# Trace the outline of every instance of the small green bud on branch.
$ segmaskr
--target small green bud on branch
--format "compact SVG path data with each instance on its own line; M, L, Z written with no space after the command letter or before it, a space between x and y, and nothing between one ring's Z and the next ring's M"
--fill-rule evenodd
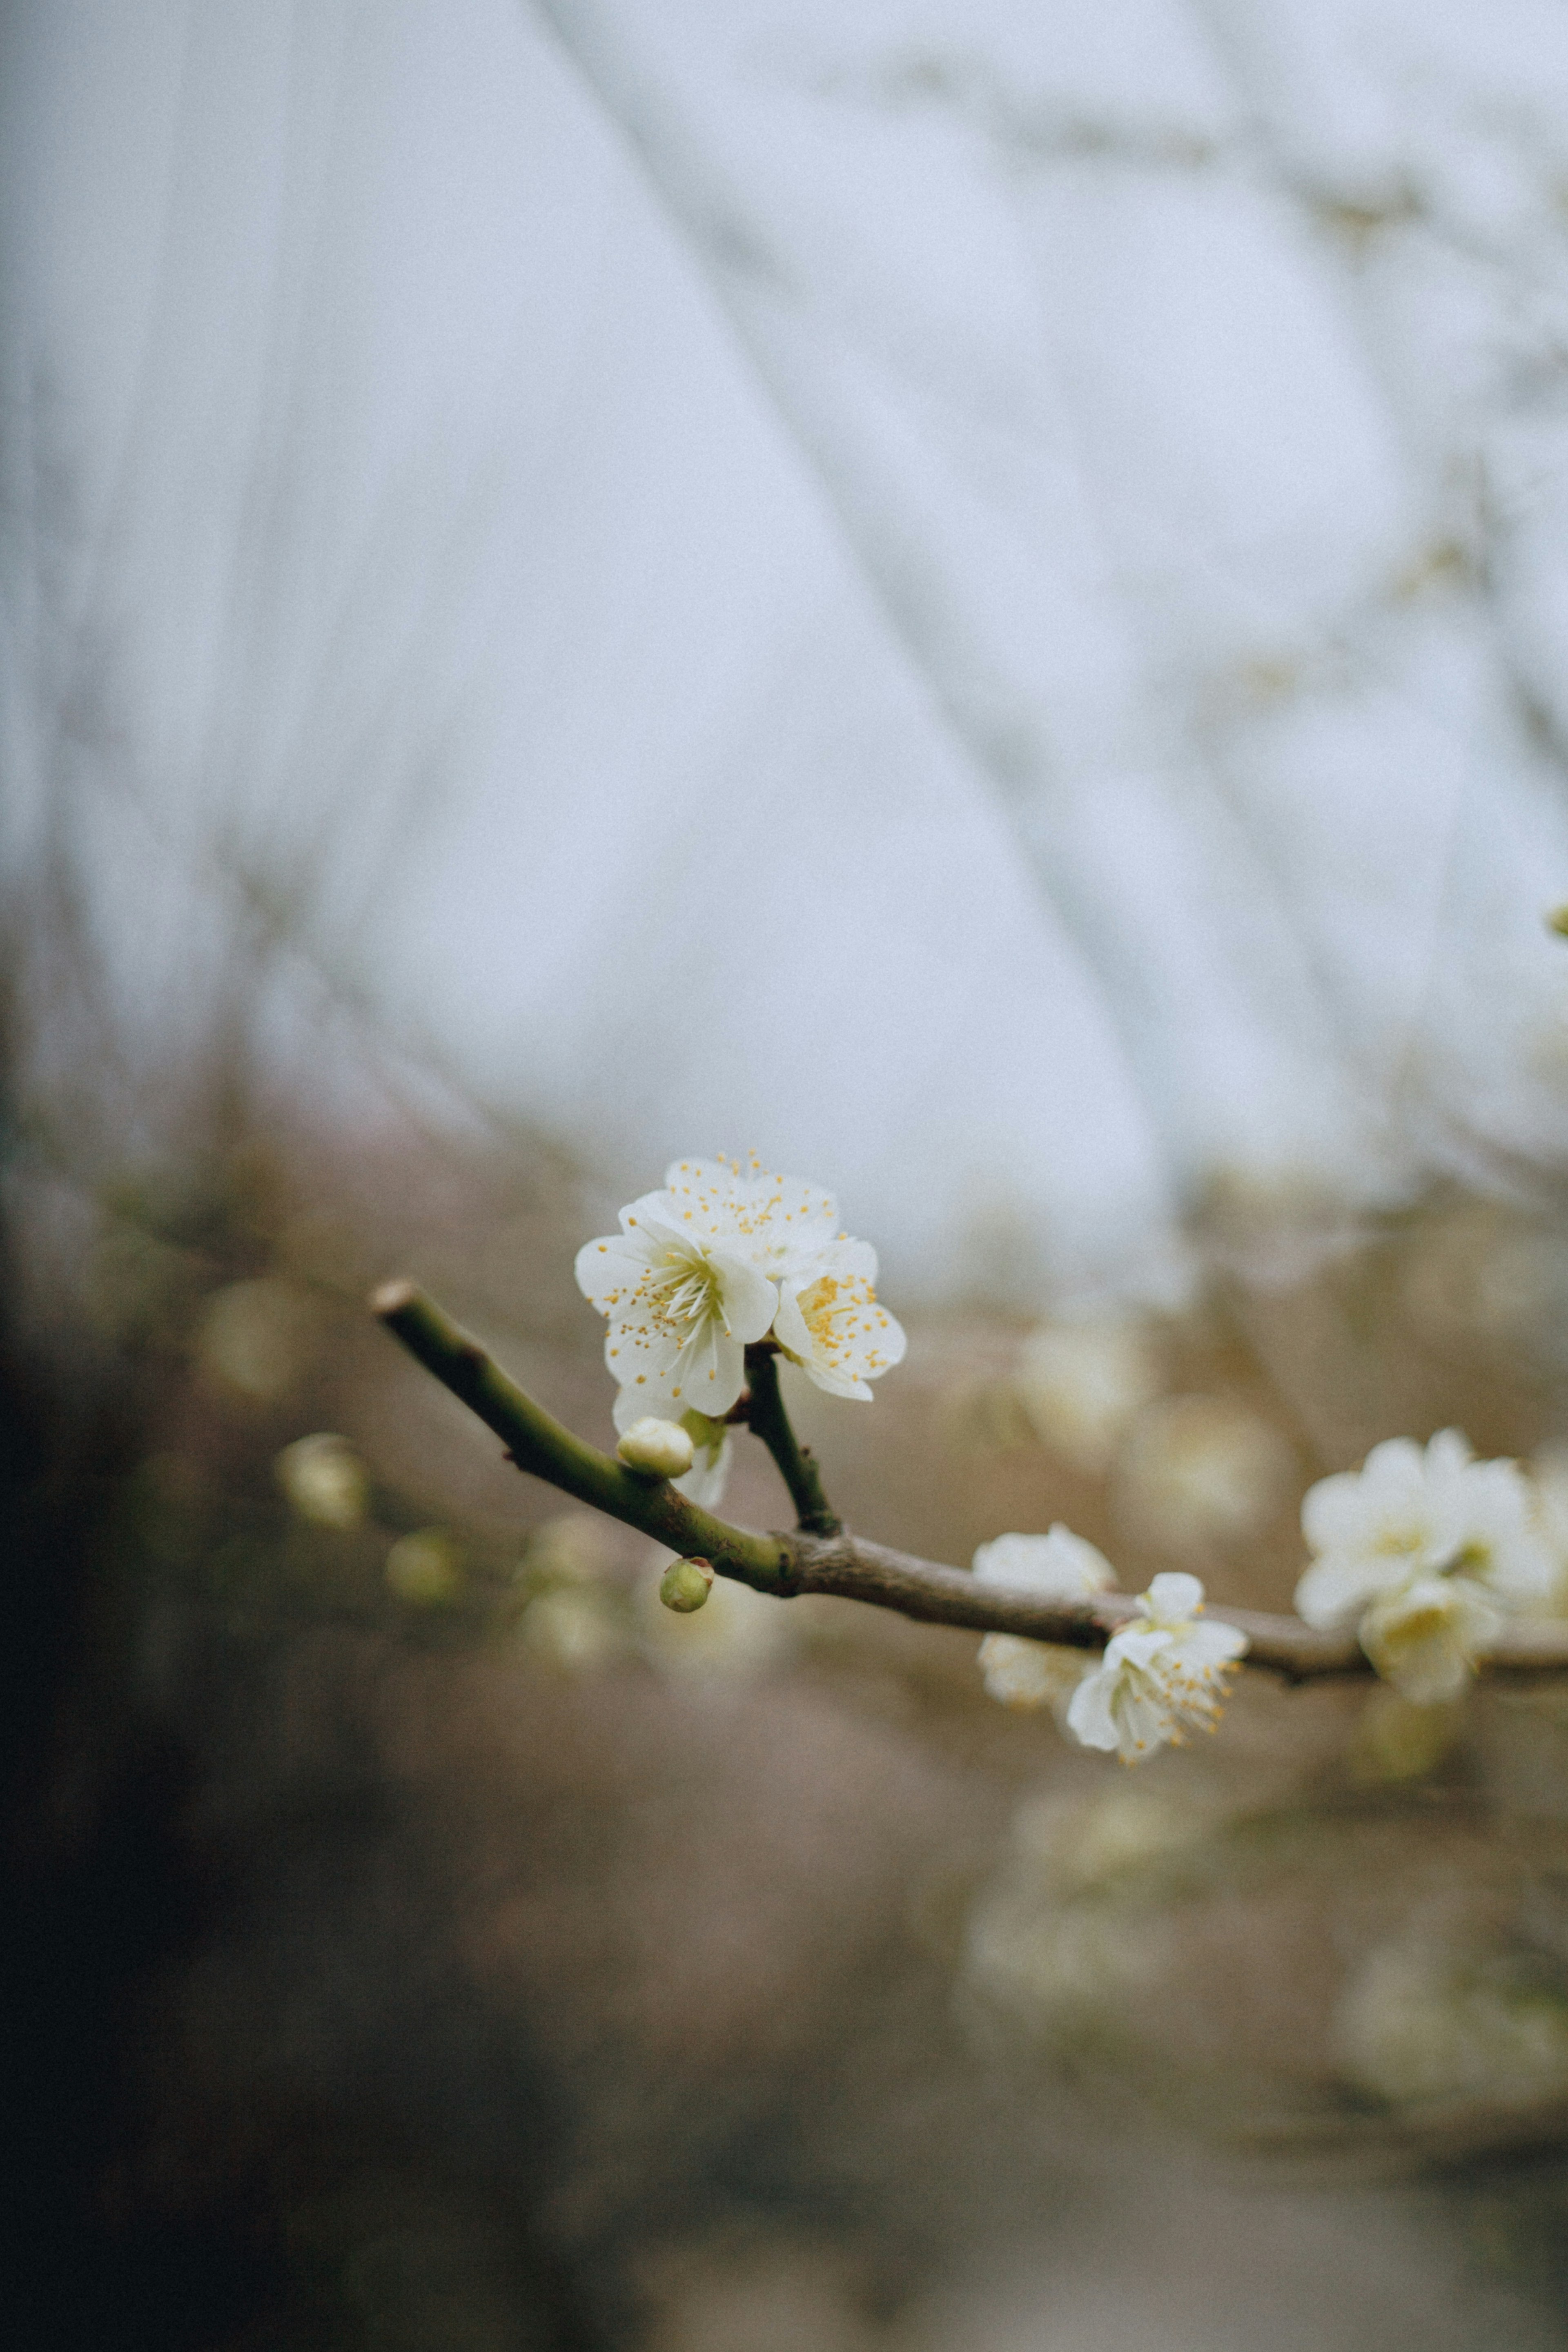
M713 1584L713 1568L705 1559L687 1558L670 1563L662 1575L658 1589L660 1601L667 1609L680 1614L695 1612L706 1603Z

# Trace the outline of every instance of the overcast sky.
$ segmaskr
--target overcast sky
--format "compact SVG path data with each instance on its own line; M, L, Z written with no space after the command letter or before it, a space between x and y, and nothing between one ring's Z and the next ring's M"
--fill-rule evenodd
M996 1234L1029 1235L1037 1291L1157 1290L1180 1277L1175 1218L1214 1183L1389 1200L1436 1171L1551 1169L1568 1128L1568 954L1542 922L1568 883L1568 14L1512 0L401 0L12 3L1 75L5 858L16 879L65 804L120 998L150 1051L178 1055L199 1036L226 898L237 879L289 898L323 967L491 1101L541 1121L637 1190L675 1152L735 1144L833 1184L908 1283L960 1288Z

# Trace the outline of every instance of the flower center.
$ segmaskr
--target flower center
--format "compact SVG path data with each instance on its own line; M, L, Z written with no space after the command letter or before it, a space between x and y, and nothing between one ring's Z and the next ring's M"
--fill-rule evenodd
M718 1271L704 1257L672 1245L666 1251L662 1262L649 1270L639 1287L655 1325L665 1333L685 1339L707 1319L722 1315Z

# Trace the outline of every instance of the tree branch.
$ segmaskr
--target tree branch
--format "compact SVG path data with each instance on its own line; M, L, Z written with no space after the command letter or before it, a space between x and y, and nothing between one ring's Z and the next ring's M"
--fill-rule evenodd
M1092 1650L1100 1648L1137 1607L1133 1597L1111 1592L1079 1603L1052 1601L861 1539L846 1531L763 1535L732 1527L689 1503L665 1480L649 1481L572 1434L509 1379L482 1348L411 1282L399 1279L373 1293L371 1308L417 1360L500 1437L516 1466L684 1555L706 1558L717 1572L783 1599L811 1591L856 1600L918 1620ZM1245 1665L1274 1673L1291 1685L1332 1677L1370 1676L1373 1670L1353 1636L1317 1633L1297 1618L1221 1606L1216 1612L1248 1636ZM1568 1672L1568 1625L1515 1622L1481 1661L1483 1671L1527 1677Z
M747 1347L745 1354L750 1390L746 1418L751 1428L773 1455L795 1508L798 1530L830 1538L841 1532L842 1523L826 1500L817 1465L809 1449L799 1444L788 1417L780 1388L777 1349L763 1341Z

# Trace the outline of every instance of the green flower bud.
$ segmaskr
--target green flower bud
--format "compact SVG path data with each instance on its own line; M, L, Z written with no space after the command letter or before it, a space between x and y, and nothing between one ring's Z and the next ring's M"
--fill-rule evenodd
M464 1581L461 1557L451 1537L441 1528L430 1528L404 1536L391 1547L384 1567L385 1582L399 1600L416 1607L440 1607L460 1598Z
M678 1613L690 1613L704 1606L713 1584L713 1571L710 1563L702 1558L687 1558L673 1562L664 1572L659 1584L659 1598L665 1607Z
M344 1438L326 1432L296 1439L276 1456L274 1471L290 1504L300 1516L316 1525L344 1530L359 1526L366 1517L369 1496L367 1474L361 1459Z
M676 1478L691 1469L694 1454L692 1440L685 1429L674 1423L656 1417L646 1417L634 1423L620 1439L616 1449L619 1460L640 1475L657 1479Z

